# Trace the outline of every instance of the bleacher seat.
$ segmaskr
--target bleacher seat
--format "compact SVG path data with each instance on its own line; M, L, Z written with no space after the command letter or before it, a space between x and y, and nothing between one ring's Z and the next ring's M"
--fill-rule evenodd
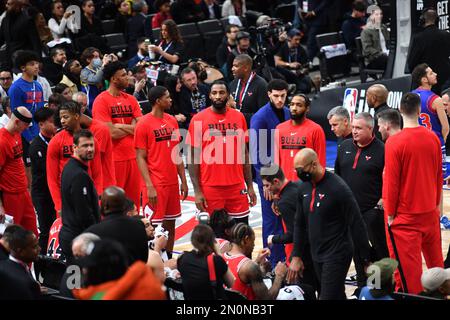
M216 52L222 41L225 34L223 30L221 22L218 20L208 20L206 21L198 22L197 25L200 32L203 38L205 46L205 50L204 57L209 64L216 65Z
M205 51L204 42L202 36L201 36L196 23L188 23L184 24L177 25L184 42L185 58L200 58L204 59Z
M290 3L292 4L284 4L278 5L275 9L275 17L281 19L285 23L293 22L295 13L295 3Z
M385 70L381 69L370 69L366 68L365 60L363 55L362 48L362 42L360 37L356 37L358 38L355 38L356 50L356 54L358 62L361 83L365 83L366 82L369 75L373 78L377 79L383 75Z
M350 64L351 58L351 54L347 49L346 54L337 56L331 58L327 58L324 53L320 52L318 56L320 61L320 71L322 79L332 81L339 78L342 78L349 75L351 66ZM331 46L344 43L342 32L332 32L328 33L322 34L316 36L316 39L319 50L323 47L327 46Z
M104 37L106 41L112 52L117 52L122 50L127 49L127 44L124 36L123 33L114 33L112 34L106 34Z
M103 20L102 23L102 27L104 31L105 34L113 34L114 32L114 20Z

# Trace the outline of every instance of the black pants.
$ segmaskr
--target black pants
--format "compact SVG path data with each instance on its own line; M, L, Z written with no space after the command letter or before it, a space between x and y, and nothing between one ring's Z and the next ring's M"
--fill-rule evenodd
M234 219L236 223L236 224L241 223L245 223L243 224L249 225L249 217L247 216L248 217L238 218L234 218Z
M314 264L317 275L321 285L319 300L346 300L345 287L345 281L348 270L350 266L351 260L351 255L349 255L348 258L338 259L321 263L314 261Z
M387 65L388 56L384 54L382 54L367 64L367 68L370 69L385 69Z
M54 204L50 195L46 196L32 194L32 201L36 211L37 212L39 228L40 233L39 238L39 244L41 248L41 254L45 255L47 251L47 247L48 243L50 229L52 225L56 218L56 213L54 208Z

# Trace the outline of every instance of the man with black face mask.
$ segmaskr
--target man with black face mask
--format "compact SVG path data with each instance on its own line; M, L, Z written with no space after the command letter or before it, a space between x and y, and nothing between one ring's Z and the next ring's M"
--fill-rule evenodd
M318 155L320 163L324 168L326 165L326 141L324 132L321 126L312 121L306 117L310 107L310 100L305 94L298 94L293 97L290 103L290 115L291 119L280 124L276 127L275 140L275 147L274 151L278 158L279 165L285 174L287 179L291 181L298 180L293 163L293 159L298 152L305 147L313 149Z
M246 121L241 112L227 107L229 96L229 89L226 83L220 80L214 82L211 87L210 98L212 102L212 106L194 115L189 126L189 133L186 138L186 142L189 147L188 160L188 168L194 189L196 206L202 212L206 212L210 214L217 209L224 208L237 223L242 222L248 224L249 206L249 199L251 207L256 204L256 196L253 186L251 168L246 144L248 141Z
M315 151L309 148L304 148L294 157L294 165L299 179L303 181L299 188L297 208L294 231L294 246L287 279L288 283L296 281L303 274L304 266L302 259L307 249L306 244L309 243L314 267L320 283L320 300L335 300L346 299L345 290L345 279L351 262L354 245L368 267L370 248L367 232L357 203L349 187L339 176L327 171L321 164Z

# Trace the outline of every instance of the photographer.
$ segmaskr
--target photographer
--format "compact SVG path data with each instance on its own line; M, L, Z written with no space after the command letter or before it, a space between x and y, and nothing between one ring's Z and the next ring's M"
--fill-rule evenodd
M272 68L275 68L275 61L274 56L286 42L287 38L287 33L285 29L286 28L281 20L277 19L273 19L266 15L261 15L258 19L256 23L257 29L257 33L262 34L262 38L259 45L265 50L267 64Z
M303 48L300 44L303 34L297 29L291 29L288 33L288 39L287 43L284 43L274 57L276 68L285 78L288 83L295 84L297 88L297 92L306 94L311 92L311 79L308 75L308 70L307 68L309 63L306 51Z

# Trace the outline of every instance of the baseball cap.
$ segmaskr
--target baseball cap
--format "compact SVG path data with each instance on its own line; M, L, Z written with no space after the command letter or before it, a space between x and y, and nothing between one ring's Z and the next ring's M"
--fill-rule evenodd
M110 265L112 262L122 260L127 261L127 255L124 248L119 242L112 240L98 240L88 245L87 251L87 255L76 260L78 265L81 267L92 267L97 266Z
M276 300L305 300L304 297L304 293L302 289L297 285L289 285L291 286L286 286L280 289L277 297Z
M248 38L250 38L250 34L244 31L241 31L237 33L236 39L238 40L246 38L250 39Z
M390 258L384 258L380 260L373 263L372 266L378 267L380 271L380 280L382 284L388 283L393 280L392 279L393 274L397 268L399 263L395 260ZM368 276L371 276L373 273L368 272Z
M438 289L446 280L450 280L450 269L445 269L438 267L434 267L423 272L421 279L422 286L428 291L434 291Z

